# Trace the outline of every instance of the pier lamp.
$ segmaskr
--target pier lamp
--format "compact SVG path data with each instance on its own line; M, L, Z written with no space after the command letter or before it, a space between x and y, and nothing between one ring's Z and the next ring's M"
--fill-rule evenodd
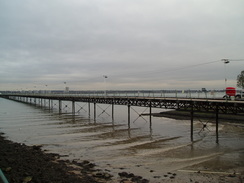
M106 79L109 77L107 75L103 75L105 88L104 93L105 97L107 95L106 92L107 88L106 90Z
M220 61L223 61L225 66L225 89L227 86L227 77L226 74L227 76L226 71L226 63L227 65L230 61L227 59L223 59Z
M64 83L64 94L66 91L66 82L62 82Z
M48 85L46 83L45 87L46 85L46 92L44 93L48 93L48 88L47 90Z

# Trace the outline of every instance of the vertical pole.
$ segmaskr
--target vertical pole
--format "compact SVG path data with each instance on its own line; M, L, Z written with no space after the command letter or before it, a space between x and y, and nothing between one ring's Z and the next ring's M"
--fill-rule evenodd
M114 103L112 103L112 122L114 122Z
M219 119L218 112L219 114L218 105L216 105L216 143L219 143L219 139L218 136L219 138L218 131L218 127Z
M75 101L73 99L72 104L72 114L75 115Z
M51 100L51 109L53 109L53 100Z
M151 100L150 102L150 106L149 110L150 116L149 115L150 127L152 124L152 109Z
M51 99L47 99L49 100L49 111L51 108Z
M41 103L41 108L42 106L42 102L43 102L41 97L40 101Z
M128 105L128 126L130 129L130 105Z
M59 113L61 113L62 109L62 102L63 101L59 100Z
M94 101L94 121L96 121L96 103Z
M88 113L90 119L90 100L88 103Z
M193 117L194 113L193 108L193 104L191 104L191 141L193 141Z

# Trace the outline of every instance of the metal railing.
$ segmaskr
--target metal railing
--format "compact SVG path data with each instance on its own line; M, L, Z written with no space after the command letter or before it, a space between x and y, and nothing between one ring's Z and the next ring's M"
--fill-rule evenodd
M42 95L49 96L53 95L58 96L62 96L93 97L140 97L144 98L148 97L155 98L197 98L218 99L222 99L225 95L225 91L223 90L211 90L207 91L195 90L141 90L135 91L137 90L116 91L107 90L106 92L100 90L98 91L72 91L68 92L58 91L32 91L10 92L2 92L2 95L14 95L18 94L25 95Z

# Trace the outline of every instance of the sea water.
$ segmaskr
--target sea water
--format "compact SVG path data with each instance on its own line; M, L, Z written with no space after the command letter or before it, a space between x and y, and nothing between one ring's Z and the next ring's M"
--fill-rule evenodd
M89 108L87 103L76 102L76 112L74 116L71 112L71 102L62 102L62 114L58 110L58 101L53 101L53 109L18 102L0 98L0 132L3 132L5 137L15 142L24 143L28 145L42 145L43 149L53 153L59 153L65 159L80 161L87 160L94 162L100 169L105 169L115 176L122 171L130 172L152 180L170 171L187 170L235 171L244 170L244 128L242 124L234 123L220 123L219 128L219 144L216 143L215 124L210 122L207 123L207 128L201 130L205 122L195 119L194 124L194 141L192 142L190 136L190 120L178 120L161 117L153 117L150 124L149 116L140 114L149 113L149 109L144 107L131 107L130 111L130 124L128 121L128 106L114 106L114 118L112 118L112 105L96 104L96 115L94 115L93 106ZM167 111L164 109L153 109L153 113L158 112Z

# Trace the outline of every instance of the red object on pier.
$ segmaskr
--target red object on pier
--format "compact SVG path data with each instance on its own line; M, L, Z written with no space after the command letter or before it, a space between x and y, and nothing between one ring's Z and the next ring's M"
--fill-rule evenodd
M232 87L226 87L226 95L231 96L235 96L236 94L236 88Z

